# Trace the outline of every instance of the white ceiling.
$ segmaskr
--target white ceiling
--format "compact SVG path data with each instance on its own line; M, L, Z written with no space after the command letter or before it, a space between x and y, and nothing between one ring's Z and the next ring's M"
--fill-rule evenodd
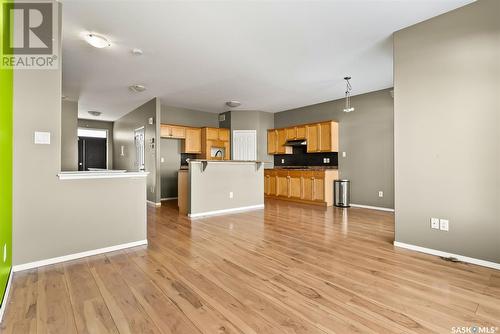
M347 74L352 76L353 94L359 94L392 86L392 32L472 2L471 0L403 0L269 1L179 1L65 0L63 4L63 92L70 100L79 100L79 117L92 118L86 111L97 110L103 113L100 119L115 120L154 96L158 96L163 104L213 112L225 112L224 102L232 99L242 101L240 109L275 112L335 99L342 97L346 88L342 78ZM112 42L111 48L97 49L90 46L81 37L86 31L106 35ZM146 92L136 93L127 90L130 84L144 84L147 88ZM131 54L131 48L140 48L145 52L141 57Z

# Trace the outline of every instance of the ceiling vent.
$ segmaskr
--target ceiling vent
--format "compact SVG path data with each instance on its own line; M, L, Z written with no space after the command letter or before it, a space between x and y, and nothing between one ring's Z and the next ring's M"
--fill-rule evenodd
M146 90L146 87L142 85L137 84L129 86L129 89L134 92L142 92Z

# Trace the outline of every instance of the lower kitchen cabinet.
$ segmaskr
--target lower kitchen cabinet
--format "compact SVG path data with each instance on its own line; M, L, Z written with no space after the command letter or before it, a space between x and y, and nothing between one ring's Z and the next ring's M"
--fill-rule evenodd
M266 169L264 173L264 191L266 197L281 199L305 203L329 206L333 205L333 181L338 178L338 171L333 169L317 170L302 170L270 169Z

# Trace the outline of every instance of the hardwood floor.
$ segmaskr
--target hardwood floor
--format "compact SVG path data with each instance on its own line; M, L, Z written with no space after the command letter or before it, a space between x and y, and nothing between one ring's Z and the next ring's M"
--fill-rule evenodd
M196 220L191 221L179 215L174 202L165 202L162 208L148 208L148 233L149 245L23 272L15 273L9 304L1 328L3 333L292 333L452 333L452 327L473 326L500 327L500 271L461 263L450 263L435 257L392 247L394 226L392 213L353 208L346 210L311 206L268 200L265 210Z

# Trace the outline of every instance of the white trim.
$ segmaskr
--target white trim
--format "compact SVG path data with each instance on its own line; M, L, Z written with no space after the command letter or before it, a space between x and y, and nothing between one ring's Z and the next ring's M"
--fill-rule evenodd
M155 207L160 207L161 205L161 203L162 202L158 203L151 201L148 200L146 201L148 205Z
M112 246L81 252L53 258L32 262L13 266L12 272L17 272L21 271L40 267L81 258L119 250L148 244L147 239L141 240Z
M175 200L179 198L177 197L168 197L166 198L161 198L161 201L166 201Z
M473 258L451 253L441 251L409 244L404 243L396 241L393 242L394 246L411 250L441 257L452 257L457 259L460 261L477 265L491 268L495 269L500 270L500 263L497 263L479 259Z
M364 205L356 204L350 204L351 207L353 207L369 209L383 211L391 212L395 212L395 210L391 208L380 207Z
M261 205L257 205L242 207L234 208L218 210L192 214L187 215L191 218L197 218L216 215L220 215L248 211L263 209L264 209L264 204L259 204Z
M91 179L114 178L126 178L141 177L145 177L150 173L146 172L118 172L106 171L102 172L96 171L84 171L80 172L61 172L57 175L60 180L86 179Z
M0 322L2 322L3 318L8 302L10 290L12 282L13 275L13 271L12 268L9 274L9 277L5 291L4 297L0 308Z

